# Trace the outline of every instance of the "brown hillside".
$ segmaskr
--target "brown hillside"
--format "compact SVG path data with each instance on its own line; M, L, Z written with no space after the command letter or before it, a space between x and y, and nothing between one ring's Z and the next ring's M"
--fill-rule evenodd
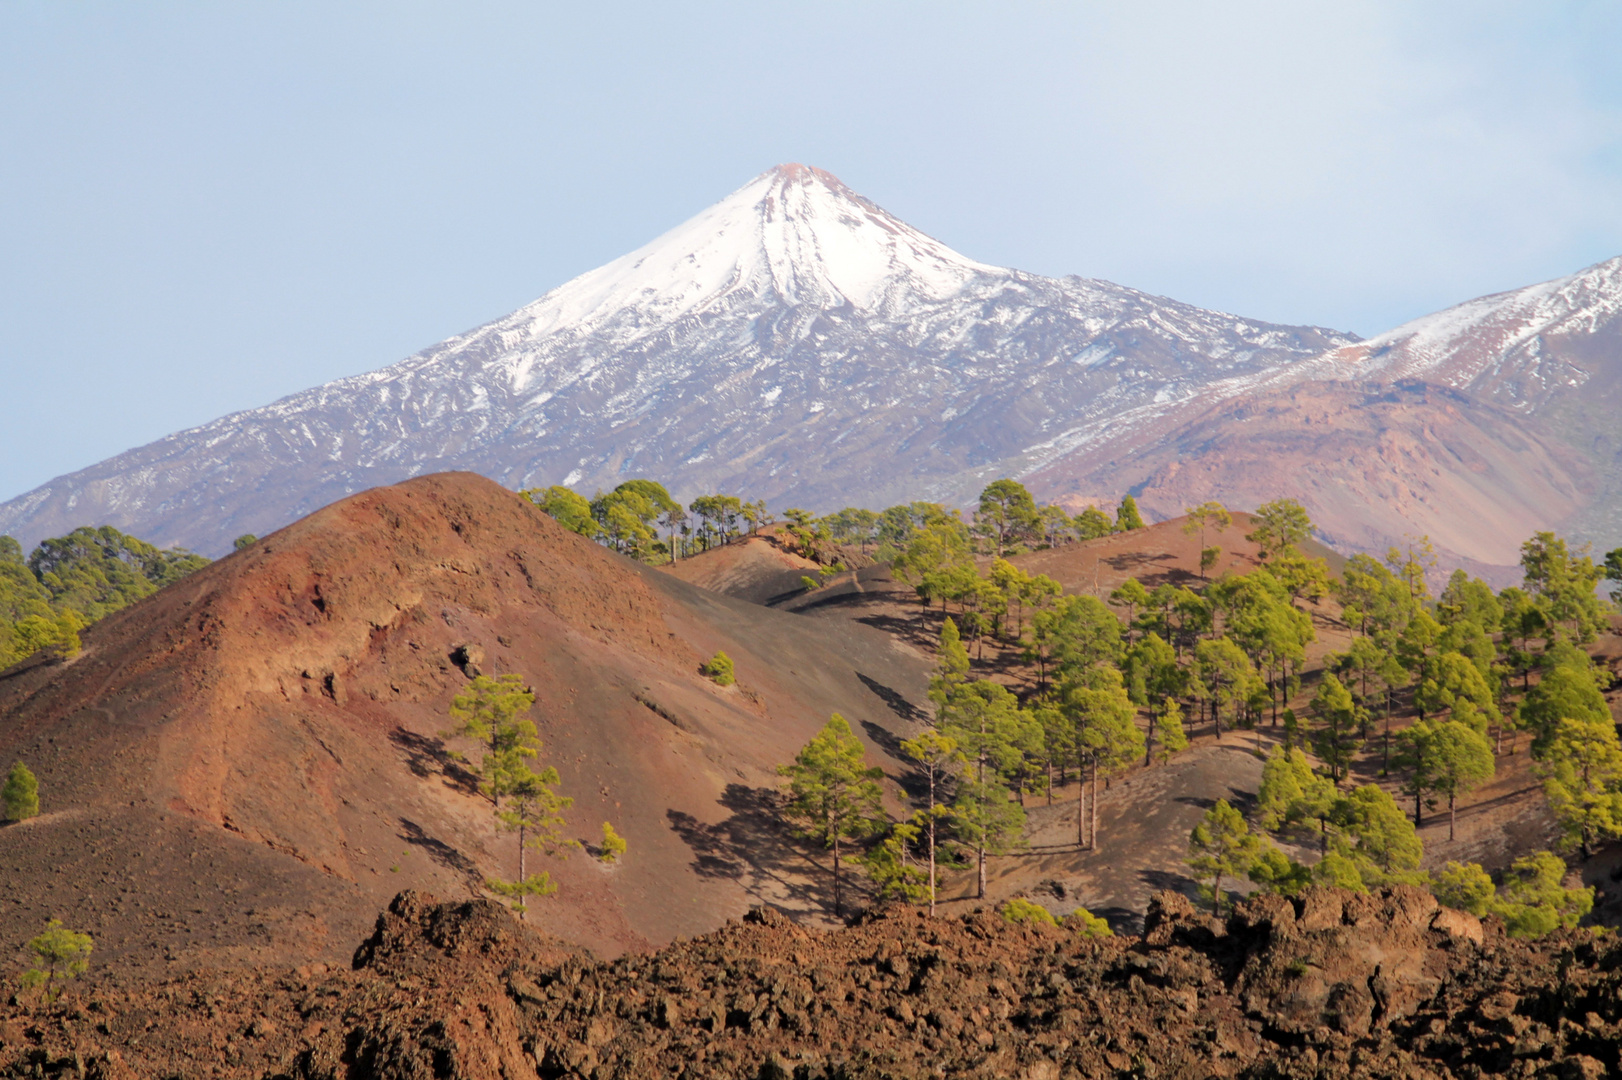
M0 831L0 864L17 886L0 913L0 937L23 941L53 916L96 935L98 961L226 964L343 958L386 899L405 886L468 896L486 876L513 874L515 840L494 830L489 807L439 739L449 702L475 672L522 674L535 689L544 760L560 768L572 832L589 843L609 819L630 841L630 856L613 871L580 854L551 866L562 891L538 905L541 926L606 954L703 931L765 899L794 912L820 908L822 880L761 812L777 782L773 771L836 709L882 745L925 685L925 663L867 628L833 627L731 600L638 566L576 536L493 482L468 474L439 474L364 493L328 507L93 627L73 662L27 664L0 674L0 760L25 759L41 778L42 816ZM720 648L735 658L739 685L722 690L697 674L697 665Z
M1541 421L1454 389L1416 382L1385 386L1311 381L1276 392L1235 398L1181 424L1169 437L1159 430L1064 459L1027 479L1035 493L1052 498L1110 490L1132 490L1146 512L1166 517L1209 498L1252 507L1283 496L1300 499L1329 540L1342 550L1381 552L1410 535L1429 534L1445 566L1464 566L1500 586L1519 580L1518 545L1538 529L1558 529L1592 501L1597 482L1592 464L1560 442L1559 431Z
M801 577L808 575L815 577L818 572L818 563L782 548L771 538L763 535L743 538L661 567L662 571L699 587L753 603L768 605L788 594L802 590Z

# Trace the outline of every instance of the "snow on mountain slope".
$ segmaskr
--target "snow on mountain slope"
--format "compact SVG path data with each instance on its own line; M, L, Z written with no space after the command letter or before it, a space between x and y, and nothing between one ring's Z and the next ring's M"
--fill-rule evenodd
M1298 370L1301 377L1396 381L1412 378L1457 389L1470 389L1506 407L1529 411L1594 377L1593 366L1577 356L1585 342L1622 337L1622 260L1621 256L1587 268L1569 276L1512 291L1482 297L1412 321L1366 341L1336 349Z
M240 532L264 533L349 493L426 472L469 468L515 488L565 482L588 493L637 475L662 479L680 496L723 489L816 509L927 497L964 500L990 477L1019 473L1061 452L1065 438L1123 415L1199 399L1215 384L1261 379L1357 339L1327 329L1270 325L1193 307L1102 281L1045 277L976 263L904 224L820 170L790 164L775 168L638 251L574 279L517 312L377 372L328 384L140 447L0 504L0 528L26 543L87 523L111 523L158 542L218 553Z
M1449 566L1463 564L1502 584L1518 579L1518 544L1537 529L1555 529L1607 551L1622 538L1622 316L1622 259L1613 259L1558 280L1472 300L1299 364L1218 380L1184 399L1129 409L1100 424L1079 425L1035 460L1026 480L1048 498L1133 490L1147 512L1166 516L1213 497L1242 507L1283 496L1300 498L1320 525L1322 537L1346 550L1380 551L1408 534L1429 533Z

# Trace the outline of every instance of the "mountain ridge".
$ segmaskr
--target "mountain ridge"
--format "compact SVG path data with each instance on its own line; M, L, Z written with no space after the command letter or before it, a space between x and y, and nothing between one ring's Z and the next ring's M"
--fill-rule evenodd
M1255 376L1355 342L1354 336L1314 327L1279 326L1198 308L1099 280L1045 277L976 263L913 229L818 169L780 165L636 252L574 279L506 317L451 338L383 370L342 379L141 446L0 504L0 527L26 544L91 519L169 543L218 554L241 532L263 533L352 492L429 471L468 468L512 487L557 483L609 487L632 474L658 476L679 493L726 489L819 507L928 497L962 502L994 476L1027 471L1070 431L1127 411L1196 396L1215 379Z
M1445 562L1462 563L1502 584L1517 580L1518 544L1537 529L1558 529L1610 547L1622 538L1622 441L1613 418L1622 412L1622 258L1614 258L1557 279L1464 302L1279 371L1213 383L1202 398L1182 401L1165 410L1129 412L1036 467L1026 478L1034 490L1052 497L1090 492L1108 481L1138 496L1147 511L1165 517L1212 497L1250 506L1282 495L1300 498L1323 528L1324 539L1350 550L1378 551L1410 534L1429 533Z

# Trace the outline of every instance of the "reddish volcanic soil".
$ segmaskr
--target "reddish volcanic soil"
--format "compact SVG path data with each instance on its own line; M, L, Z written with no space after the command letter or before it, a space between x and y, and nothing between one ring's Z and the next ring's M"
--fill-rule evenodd
M1392 386L1308 382L1281 391L1242 396L1185 419L1172 433L1158 427L1061 459L1026 479L1037 495L1055 500L1102 491L1132 491L1147 514L1167 517L1208 499L1255 507L1278 497L1298 498L1337 548L1379 553L1409 535L1429 534L1447 566L1462 565L1500 587L1518 581L1518 546L1538 529L1556 529L1581 515L1596 518L1593 505L1605 486L1584 446L1573 449L1561 444L1566 432L1548 420L1505 409L1451 388L1407 382Z
M53 916L95 935L97 966L228 966L346 959L380 908L403 887L453 896L477 894L485 877L514 874L516 839L494 829L490 807L447 751L477 749L441 740L449 703L475 672L521 674L535 690L544 761L560 769L572 834L590 844L608 819L630 840L629 856L612 870L583 854L546 863L562 889L536 906L545 930L608 956L708 930L761 901L807 915L822 910L823 877L769 815L777 763L789 760L832 711L842 711L892 775L899 769L885 752L926 687L927 662L871 628L836 626L732 600L630 562L566 531L512 492L471 474L439 474L364 493L322 510L89 629L83 654L68 662L30 662L0 674L0 761L26 760L40 777L42 816L0 830L0 869L39 887L11 890L0 908L0 940L25 941ZM723 690L697 674L698 664L721 648L735 659L739 684Z

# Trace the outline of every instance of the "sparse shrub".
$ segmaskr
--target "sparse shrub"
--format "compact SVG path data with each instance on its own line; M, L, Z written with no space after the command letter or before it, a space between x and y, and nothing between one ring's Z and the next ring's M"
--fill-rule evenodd
M1113 936L1113 931L1106 920L1093 914L1084 907L1078 907L1064 920L1064 926L1080 937L1095 938Z
M598 857L603 863L616 863L625 853L628 849L628 843L625 838L618 834L610 822L605 821L602 825L603 838L601 846L601 852Z
M733 661L724 651L719 651L711 659L701 666L700 672L718 685L722 687L732 685L735 681L735 677Z
M6 819L15 822L36 816L39 812L38 784L35 775L20 761L15 763L4 786L0 791L0 800L4 805Z
M41 999L48 1004L60 995L63 982L81 974L87 969L89 956L94 945L90 935L73 931L62 926L60 920L51 919L44 932L27 943L27 948L33 955L33 964L22 976L22 985L25 990L37 990Z
M1025 898L1015 897L1005 902L998 910L1004 920L1015 925L1026 924L1043 924L1051 926L1058 926L1057 920L1047 909Z
M258 538L255 534L248 533L237 537L233 542L233 546L234 550L240 551L256 543Z
M813 578L809 576L802 576L800 580L802 586L805 591L813 591L822 587L822 581L817 578Z

